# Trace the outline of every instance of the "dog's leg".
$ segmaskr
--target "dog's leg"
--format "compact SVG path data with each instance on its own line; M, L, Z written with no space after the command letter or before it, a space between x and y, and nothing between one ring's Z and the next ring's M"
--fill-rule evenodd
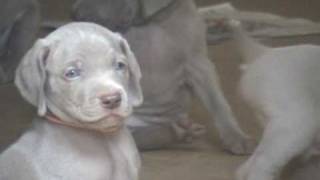
M147 127L143 126L139 127L140 126L133 127L129 127L131 131L134 138L136 144L139 150L153 150L163 148L173 144L175 142L175 135L173 129L167 124L157 124Z
M284 116L273 116L278 119L273 119L266 127L262 140L258 147L255 151L253 155L240 167L237 173L237 180L274 180L280 173L280 171L291 159L300 154L304 151L311 145L314 136L317 130L317 123L312 119L308 119L304 117L311 117L309 116L300 116L296 114L289 114L291 112L284 112L290 115Z
M195 123L193 123L191 119L182 119L182 120L175 122L166 123L150 124L146 126L129 126L130 129L137 145L139 150L154 150L164 148L177 143L188 143L192 141L192 139L197 138L201 136L205 133L205 126Z
M241 129L236 121L229 105L226 100L220 87L217 74L214 66L209 59L203 56L199 56L192 59L188 60L187 69L188 80L192 88L195 93L205 105L208 111L215 121L214 121L224 145L227 150L235 154L247 154L252 152L254 148L254 141L247 136Z

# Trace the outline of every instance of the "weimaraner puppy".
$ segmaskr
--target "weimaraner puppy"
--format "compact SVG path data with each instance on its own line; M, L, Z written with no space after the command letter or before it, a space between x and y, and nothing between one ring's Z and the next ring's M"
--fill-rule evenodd
M16 142L0 155L0 180L100 180L104 179L115 180L137 180L140 160L137 150L131 135L124 124L125 120L131 112L133 107L142 103L142 95L139 82L141 74L138 64L126 41L120 35L113 33L102 26L91 23L72 23L62 27L50 34L46 38L38 40L25 56L17 69L15 82L23 97L38 109L38 116L34 121L32 127Z
M282 168L294 158L299 156L310 157L320 152L319 140L320 126L319 116L320 108L319 104L320 100L320 46L306 44L284 47L272 48L259 44L245 34L237 21L229 21L235 33L235 37L246 62L242 67L243 73L240 83L240 90L245 99L252 107L256 109L263 125L265 127L262 139L254 153L240 168L237 174L237 180L272 180L277 179L280 174Z
M252 140L240 129L228 104L221 90L215 68L212 62L208 59L206 43L206 27L203 21L197 13L197 8L192 0L109 0L78 0L74 5L73 15L74 20L95 22L116 31L121 32L128 41L141 67L143 76L141 83L145 99L141 107L135 109L127 124L132 131L135 141L140 149L157 149L182 140L188 139L201 133L204 127L192 123L188 115L191 95L195 95L202 100L214 121L219 133L225 147L230 151L237 154L247 153L252 150Z

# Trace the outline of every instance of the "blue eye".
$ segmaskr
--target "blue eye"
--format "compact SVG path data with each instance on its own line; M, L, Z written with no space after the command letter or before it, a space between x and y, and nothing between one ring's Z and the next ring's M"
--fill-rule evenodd
M78 79L81 75L81 69L72 67L71 67L67 69L64 75L68 80L73 80Z
M127 65L123 62L116 62L115 65L115 69L120 71L125 70Z

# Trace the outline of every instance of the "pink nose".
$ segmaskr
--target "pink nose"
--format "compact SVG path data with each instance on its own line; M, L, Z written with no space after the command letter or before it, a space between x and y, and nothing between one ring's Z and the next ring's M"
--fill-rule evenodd
M122 100L121 95L121 94L117 92L117 93L110 94L101 96L100 99L102 106L107 109L114 109L120 106Z

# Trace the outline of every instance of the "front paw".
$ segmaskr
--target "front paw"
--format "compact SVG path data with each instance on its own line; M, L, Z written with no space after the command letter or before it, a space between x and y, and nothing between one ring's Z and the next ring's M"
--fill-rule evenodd
M257 141L256 140L249 137L238 136L234 136L232 137L224 137L222 140L222 141L224 148L225 149L233 154L238 155L248 155L252 153L257 145Z
M189 143L192 142L193 139L196 139L202 136L206 133L206 128L204 125L196 123L190 122L192 123L188 123L188 125L181 123L176 123L172 126L177 137L178 141L183 142Z

